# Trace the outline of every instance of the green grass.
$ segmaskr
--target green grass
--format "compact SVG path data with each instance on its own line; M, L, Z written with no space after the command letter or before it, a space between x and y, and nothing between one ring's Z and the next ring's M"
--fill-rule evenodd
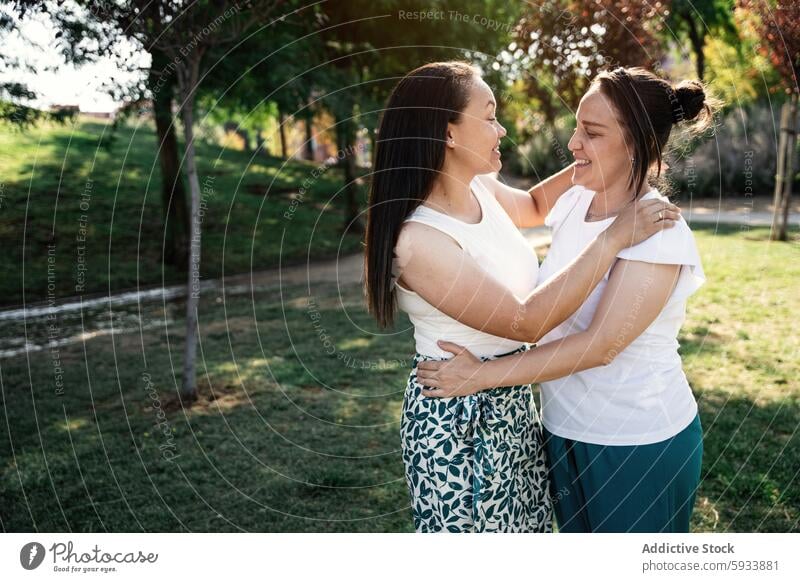
M736 226L714 228L695 226L708 283L689 303L686 321L682 329L681 342L685 370L698 399L706 437L703 477L694 519L696 529L704 531L800 531L800 334L796 333L800 311L800 246L795 229L793 243L769 243L767 228L744 230Z
M305 288L291 288L278 292L256 295L255 310L247 298L220 304L211 296L204 302L201 319L200 401L186 413L176 405L174 373L180 374L182 322L144 334L144 351L138 334L110 336L60 351L66 386L63 397L56 395L50 355L39 356L29 364L24 358L0 361L4 398L14 450L9 450L9 435L2 431L0 450L5 463L0 480L0 516L4 530L139 531L207 530L216 531L391 531L411 529L397 430L404 376L413 355L409 332L380 338L362 308L357 287L346 288L341 309L335 286L315 290L314 306L310 309ZM170 438L156 428L157 412L147 387L149 382L158 391L161 407L169 408L168 421L173 433ZM334 353L330 356L321 335L329 336ZM177 455L172 461L164 459L163 449ZM362 364L376 369L365 372Z
M4 416L0 433L0 526L7 531L409 531L413 530L399 450L398 417L414 343L405 317L393 333L379 333L364 310L358 285L314 287L311 308L306 288L287 288L220 303L212 294L202 296L200 401L189 411L175 405L176 375L180 373L182 325L180 304L169 311L170 327L144 333L100 336L59 350L66 385L62 396L56 393L51 353L0 360ZM795 316L800 312L798 243L768 244L764 229L743 232L696 230L709 282L691 301L682 339L686 371L699 400L705 431L704 471L693 524L696 531L797 531L800 514L799 360ZM146 372L167 414L171 438L158 430ZM178 456L166 461L160 446Z
M185 277L176 268L161 265L163 226L156 136L150 123L123 125L111 139L110 125L81 117L69 125L44 125L22 132L5 128L0 132L0 244L4 251L0 257L0 306L48 299L48 284L55 298L132 288L136 286L185 281ZM198 145L198 175L207 207L203 222L201 278L260 270L305 259L309 251L314 259L360 249L358 236L342 236L341 170L320 171L320 165L252 155L200 141ZM305 185L307 192L299 198L290 191ZM82 226L86 231L86 242L78 241ZM85 276L85 289L78 288L81 273Z

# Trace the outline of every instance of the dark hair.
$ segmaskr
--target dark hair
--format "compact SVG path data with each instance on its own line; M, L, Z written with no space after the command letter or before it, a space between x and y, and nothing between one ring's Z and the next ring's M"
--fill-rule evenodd
M382 328L393 324L395 312L395 295L393 275L394 249L403 222L430 194L437 176L444 165L448 123L458 123L468 102L469 92L477 72L469 63L453 61L426 64L408 73L394 88L389 98L378 129L367 217L365 261L365 283L368 308Z
M691 133L699 134L712 124L716 100L707 97L704 87L699 81L683 81L674 86L669 82L642 68L619 68L599 73L594 80L604 95L611 101L618 113L623 126L633 147L633 169L629 185L634 188L634 196L638 196L640 190L647 179L652 166L656 164L655 178L660 177L663 157L674 125L691 123L689 129Z

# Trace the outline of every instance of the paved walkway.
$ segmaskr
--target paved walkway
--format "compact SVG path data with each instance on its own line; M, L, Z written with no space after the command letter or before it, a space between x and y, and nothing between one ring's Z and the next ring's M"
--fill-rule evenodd
M754 226L771 226L773 215L771 211L765 210L751 210L747 209L735 210L729 210L714 208L706 206L691 206L688 208L682 208L683 217L689 222L700 223L735 224ZM789 225L800 225L800 213L796 212L789 213Z
M203 281L202 288L204 292L220 292L224 285L226 296L249 294L255 291L288 285L338 282L344 284L358 283L363 280L363 254L354 254L334 259L295 266L256 272L252 274L244 274ZM59 300L56 305L32 304L25 309L13 309L0 311L0 321L19 320L25 317L38 317L90 308L120 307L148 301L164 302L183 298L186 294L186 285L174 285L163 288L150 288L145 290L124 292L110 296L95 297L90 299L70 298ZM683 210L683 215L690 223L737 224L755 226L770 226L772 217L766 202L762 201L751 209L726 203L713 205L696 203ZM550 243L550 233L547 227L542 226L523 230L523 234L534 248L544 247ZM793 212L790 216L790 224L800 225L800 212Z

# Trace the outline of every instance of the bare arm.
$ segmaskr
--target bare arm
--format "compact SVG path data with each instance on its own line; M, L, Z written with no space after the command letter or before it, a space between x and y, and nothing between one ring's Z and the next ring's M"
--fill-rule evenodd
M418 371L418 382L435 389L423 391L424 395L438 397L461 396L496 386L518 385L555 379L580 371L608 364L653 322L669 300L680 273L680 265L655 264L635 261L619 260L612 270L609 281L588 330L540 346L533 350L483 363L462 347L448 342L440 342L441 347L456 354L453 359L440 362L421 362Z
M498 201L518 228L525 228L543 225L546 216L560 196L572 186L571 178L574 164L572 164L540 182L527 191L511 187L488 175L478 177L495 196Z
M572 262L524 298L518 298L501 283L484 271L470 255L464 252L452 238L429 226L411 222L401 232L396 248L399 283L417 293L430 304L461 323L490 334L520 341L534 342L561 323L581 305L612 265L619 251L648 237L656 231L673 226L679 214L671 210L665 213L670 220L655 222L656 216L665 203L655 200L645 200L630 206Z

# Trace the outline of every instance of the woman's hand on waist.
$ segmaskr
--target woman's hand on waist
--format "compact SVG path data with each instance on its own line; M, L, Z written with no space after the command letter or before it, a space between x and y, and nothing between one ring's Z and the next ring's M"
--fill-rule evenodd
M417 367L417 382L423 385L422 394L427 397L443 398L465 396L477 393L483 389L481 374L482 362L467 349L451 342L439 341L438 345L443 350L454 354L454 357L448 360L420 362Z

